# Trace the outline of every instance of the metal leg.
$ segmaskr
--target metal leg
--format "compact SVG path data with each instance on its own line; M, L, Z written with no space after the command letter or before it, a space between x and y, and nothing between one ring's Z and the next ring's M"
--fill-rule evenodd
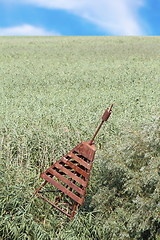
M76 202L75 201L72 212L71 213L70 219L73 220L74 217L78 208L79 204Z
M46 181L33 193L36 194L40 191L38 190L42 190L40 189L47 184L47 181Z

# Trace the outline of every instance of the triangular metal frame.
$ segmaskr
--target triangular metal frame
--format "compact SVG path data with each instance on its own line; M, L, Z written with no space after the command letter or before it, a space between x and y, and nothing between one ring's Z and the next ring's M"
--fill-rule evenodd
M86 189L88 185L90 174L96 150L94 142L94 138L95 138L102 125L109 117L111 113L112 105L107 109L102 117L102 121L94 135L91 141L82 142L70 151L58 161L56 162L39 176L45 180L43 184L34 192L34 193L57 209L65 214L72 219L73 219L78 208L78 207L84 203L84 198L86 193ZM42 192L42 188L44 189Z

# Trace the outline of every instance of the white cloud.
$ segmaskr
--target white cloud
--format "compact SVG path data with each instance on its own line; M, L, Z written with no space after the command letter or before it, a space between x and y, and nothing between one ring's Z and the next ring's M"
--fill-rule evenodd
M24 0L24 1L32 4L36 4L43 7L55 8L71 10L78 9L85 5L85 1L83 0L45 0L47 1L43 0Z
M98 0L100 1L94 0L24 0L30 3L45 7L52 8L66 9L96 24L105 31L115 35L143 35L144 33L139 23L138 19L138 15L137 13L138 9L144 5L144 0Z
M144 6L145 0L98 0L100 1L94 0L8 0L9 2L23 4L23 3L28 4L36 5L41 7L57 9L63 9L68 11L92 22L102 29L108 33L116 35L145 35L141 26L139 17L138 16L138 12L139 8ZM5 0L0 0L1 2Z
M25 24L23 25L17 26L5 28L0 28L0 36L46 36L57 35L61 35L55 32L49 32L42 28L33 26L31 25Z
M87 10L89 11L83 11L82 13L83 17L84 17L93 22L103 29L108 31L112 34L117 35L143 35L144 33L140 26L136 12L138 7L139 1L137 1L137 6L136 4L136 0L134 2L127 0L118 0L110 1L100 0L102 1L97 1Z

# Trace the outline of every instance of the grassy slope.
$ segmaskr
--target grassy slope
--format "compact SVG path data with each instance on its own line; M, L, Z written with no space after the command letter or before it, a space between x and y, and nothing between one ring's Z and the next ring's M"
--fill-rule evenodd
M115 104L112 116L97 138L97 143L99 150L96 155L94 173L96 172L102 159L110 150L111 154L117 152L117 159L120 154L119 146L123 146L125 132L138 132L146 124L152 123L159 114L159 97L160 87L159 82L160 70L159 66L160 42L160 37L34 37L0 37L0 79L2 100L1 105L1 131L3 150L1 171L2 181L6 181L3 191L4 198L2 199L4 206L1 215L5 225L12 222L10 218L13 218L16 206L22 201L23 210L19 209L22 223L23 214L24 225L31 220L35 233L40 232L47 235L44 231L49 232L56 227L63 228L63 224L58 221L56 214L52 220L50 208L39 200L35 200L32 196L33 189L38 183L39 172L46 168L67 151L83 140L90 139L105 108L111 104ZM70 239L75 239L74 231L70 227ZM89 192L96 187L92 183ZM22 227L22 231L16 230L19 238L19 232L25 232ZM60 235L63 239L63 231L60 229ZM12 196L7 196L10 191ZM36 226L37 222L42 224ZM93 174L92 181L95 178Z

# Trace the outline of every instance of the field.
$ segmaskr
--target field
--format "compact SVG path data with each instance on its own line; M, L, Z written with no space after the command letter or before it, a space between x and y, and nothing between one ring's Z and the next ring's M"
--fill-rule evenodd
M0 239L5 240L92 240L160 240L160 196L159 192L160 182L160 82L160 37L0 37L0 73L1 99L0 106L1 110L0 121L1 147L0 178ZM64 216L56 211L47 203L33 195L34 190L43 182L39 177L40 173L83 140L90 140L100 121L104 110L113 103L113 112L110 118L100 131L96 139L97 150L84 206L79 209L74 220L70 221Z

